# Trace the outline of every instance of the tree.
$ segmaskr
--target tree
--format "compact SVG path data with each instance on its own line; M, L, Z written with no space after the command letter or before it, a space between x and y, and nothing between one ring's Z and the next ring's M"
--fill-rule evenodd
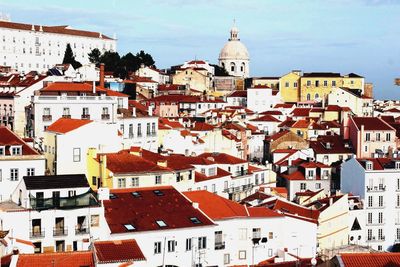
M212 64L210 65L214 67L214 75L217 76L229 76L229 75L225 68L219 66L219 65Z
M105 70L115 72L120 64L120 57L118 53L119 52L114 52L106 51L100 58L100 63L104 63L105 65Z
M68 43L66 47L65 54L64 52L63 64L70 64L72 65L74 69L76 69L82 66L82 64L76 60L71 47L69 43Z
M144 64L146 66L154 66L155 62L150 54L146 53L142 50L140 52L136 54L136 56L139 60L140 64Z
M100 62L101 54L100 50L96 48L95 48L88 54L89 60L90 62L95 64L96 66L100 66L98 65L102 62Z

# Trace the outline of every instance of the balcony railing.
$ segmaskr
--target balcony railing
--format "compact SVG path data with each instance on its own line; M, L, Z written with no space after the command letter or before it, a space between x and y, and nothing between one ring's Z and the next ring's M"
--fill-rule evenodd
M88 119L89 121L90 117L90 114L82 114L81 117L81 119Z
M386 190L386 186L367 186L366 188L367 192L382 192Z
M65 227L56 227L54 228L53 229L53 236L64 236L68 235L68 229Z
M52 115L43 115L42 118L43 121L52 121Z
M223 241L219 242L216 242L215 245L215 250L220 250L225 249L225 242Z
M85 226L76 226L75 230L75 234L78 235L84 235L89 233L89 228Z
M83 194L71 197L61 197L56 199L52 198L36 198L30 194L30 205L32 209L40 210L51 209L70 209L82 207L98 206L99 204L96 193L91 190Z
M66 118L70 119L71 117L71 115L65 115L67 114L63 115L62 114L62 118Z
M32 230L31 228L30 233L30 237L31 239L38 238L43 238L45 236L45 232L43 228L39 230Z
M102 114L101 117L102 120L109 120L110 118L110 114Z

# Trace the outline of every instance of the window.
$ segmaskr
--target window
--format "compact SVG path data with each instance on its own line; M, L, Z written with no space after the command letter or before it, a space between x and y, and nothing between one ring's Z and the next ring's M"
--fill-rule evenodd
M11 155L21 155L21 152L22 150L20 146L12 146L11 149Z
M380 133L376 133L376 141L380 141Z
M99 225L99 215L91 215L91 227L98 227Z
M138 137L142 137L142 134L141 123L138 123L137 134Z
M134 177L132 178L132 182L131 186L134 187L138 187L139 185L139 177Z
M269 232L269 236L268 237L269 239L273 239L273 232Z
M201 224L201 221L196 217L191 217L190 220L193 224Z
M0 182L2 182L2 169L0 169Z
M0 146L0 156L4 156L5 154L5 147L4 146Z
M150 132L151 134L150 129L150 123L147 123L147 128L146 135L149 136L150 136Z
M34 244L33 242L34 248L34 253L39 253L43 252L41 250L41 242L35 242Z
M247 238L247 229L245 228L239 228L239 240L246 240Z
M328 86L328 81L324 80L326 81L323 81L323 86L326 87Z
M378 229L378 238L379 240L383 240L383 229Z
M132 224L124 224L124 226L128 231L132 231L136 229Z
M309 101L311 100L311 95L309 94L307 94L306 100Z
M335 87L336 85L336 81L332 81L332 87Z
M175 240L169 240L168 243L168 252L174 252L175 250L176 243Z
M126 179L124 178L118 178L117 182L118 180L118 188L125 188L126 186Z
M162 182L161 175L156 175L155 178L155 184L161 184Z
M261 238L261 228L253 228L252 230L253 234L253 238Z
M70 108L68 107L64 107L63 110L63 116L70 116Z
M224 264L230 264L230 254L224 254Z
M155 242L154 245L154 254L160 254L161 252L161 242Z
M316 189L321 189L321 183L316 183L315 186Z
M294 81L293 86L297 88L298 87L298 83L296 81L295 83Z
M289 82L285 82L285 87L289 87Z
M246 251L244 250L240 250L239 253L239 259L242 260L246 259Z
M192 238L187 238L186 241L186 251L190 251L192 248Z
M27 168L27 176L34 176L35 174L35 169L33 168Z
M308 87L311 86L311 81L307 81L307 85Z
M365 141L370 141L370 133L366 133L365 137Z
M378 201L378 203L379 207L383 207L383 196L379 196Z
M373 203L373 196L368 196L368 207L372 207Z
M153 136L154 135L156 134L156 125L153 121L152 126L151 132Z
M13 181L18 181L19 179L19 170L17 168L14 168L10 169L10 180Z
M378 223L383 223L383 214L384 213L380 212L378 214Z
M372 214L370 211L368 214L367 222L370 224L372 223Z
M211 189L212 193L216 193L216 185L214 184L212 184L212 191Z
M89 108L88 107L84 107L83 109L82 107L82 115L89 115Z
M79 148L73 148L73 161L76 162L80 162L81 160L81 149Z
M65 241L63 240L59 240L61 241L56 241L56 252L64 252L65 250Z
M306 188L306 183L300 183L300 190L305 190Z
M318 87L319 87L319 81L317 81L319 80L315 81L315 86Z
M372 229L368 229L367 234L367 240L372 240Z
M102 110L102 114L104 115L108 115L109 113L108 107L103 107Z
M206 237L199 237L198 240L198 249L206 249Z
M390 133L386 133L386 141L390 141L391 139L391 134Z
M162 220L156 220L157 225L161 228L165 227L168 225Z

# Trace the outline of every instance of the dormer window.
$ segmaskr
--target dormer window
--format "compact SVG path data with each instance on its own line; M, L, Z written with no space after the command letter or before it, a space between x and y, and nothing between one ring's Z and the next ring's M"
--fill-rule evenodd
M159 227L162 228L167 226L167 224L162 220L157 220L156 222Z
M136 229L132 224L124 224L124 227L127 229L125 230L132 231Z
M366 170L372 170L373 168L373 163L371 161L367 161L366 164Z
M5 147L4 146L0 146L0 156L4 156L5 154Z
M216 168L214 167L210 168L209 168L208 172L208 176L212 176L216 175Z
M307 178L312 179L314 178L314 170L312 169L308 169L307 172Z
M22 153L22 146L11 146L10 149L10 154L13 155L21 155Z

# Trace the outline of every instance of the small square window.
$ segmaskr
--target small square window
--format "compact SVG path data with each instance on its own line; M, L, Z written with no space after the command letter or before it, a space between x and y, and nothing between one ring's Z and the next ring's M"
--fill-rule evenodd
M134 191L136 192L132 192L132 195L136 198L142 197L141 196L140 192Z
M124 224L124 226L128 231L132 231L136 229L132 224Z
M244 250L240 250L239 253L239 259L244 260L242 259L246 259L246 251Z
M168 225L162 220L157 220L156 222L158 226L162 228L162 227L166 227Z
M201 224L201 221L196 217L191 217L190 220L193 224Z
M163 196L164 194L162 191L158 190L154 190L153 193L158 196Z

